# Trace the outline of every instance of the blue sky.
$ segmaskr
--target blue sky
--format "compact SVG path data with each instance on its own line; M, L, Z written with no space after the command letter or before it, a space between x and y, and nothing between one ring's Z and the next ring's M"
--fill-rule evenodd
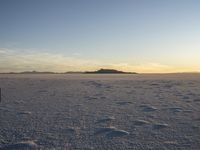
M94 70L102 67L119 69L128 71L147 72L177 72L200 71L200 1L196 0L100 0L0 0L0 72L32 70L47 71L55 71L60 72L72 70L74 71L83 70Z

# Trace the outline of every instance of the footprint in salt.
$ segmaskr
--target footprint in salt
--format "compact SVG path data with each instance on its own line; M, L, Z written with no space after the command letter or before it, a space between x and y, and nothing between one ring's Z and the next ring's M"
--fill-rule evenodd
M49 91L45 90L39 90L38 93L47 93Z
M100 128L95 132L95 135L99 135L103 134L116 130L116 127L112 126L108 127Z
M192 101L196 102L200 102L200 99L195 99Z
M170 107L169 110L173 112L182 112L184 110L180 107Z
M173 148L174 147L175 148L180 145L178 143L177 141L164 141L163 143L165 146L171 148L169 147Z
M113 126L109 126L111 127L99 128L95 133L95 135L104 135L108 138L122 137L123 136L129 135L129 132L128 132L124 130L117 129L117 128Z
M156 107L149 105L140 105L141 108L143 108L142 111L146 112L150 112L155 111L158 109Z
M36 141L23 141L18 143L17 143L4 146L3 148L2 146L2 150L35 150L39 149L38 145L34 142Z
M79 128L71 127L67 127L67 128L62 130L62 132L74 134L75 133L79 130Z
M149 124L149 122L144 120L137 120L133 122L135 123L134 124L138 126L140 126L144 125Z
M116 119L112 116L108 116L104 118L97 121L96 123L103 123L110 122Z
M132 104L132 102L126 101L125 102L121 101L123 102L118 102L115 104L121 105L125 105Z
M23 111L18 113L20 115L31 115L33 113L29 111Z
M157 123L153 125L153 129L159 129L157 130L162 129L169 127L169 125L165 123Z
M129 135L129 132L128 132L124 130L121 130L118 129L111 131L106 134L107 139L108 138L112 138L125 136Z

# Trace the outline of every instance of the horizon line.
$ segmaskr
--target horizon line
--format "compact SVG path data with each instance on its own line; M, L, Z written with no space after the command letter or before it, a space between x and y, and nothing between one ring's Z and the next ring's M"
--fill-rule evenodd
M17 71L13 72L12 71L6 72L0 72L0 74L82 74L88 72L94 72L92 71L70 71L62 72L46 71L38 71L34 70L28 71L28 70L26 71L21 71L17 72L19 71L15 72ZM150 72L128 72L124 71L122 72L128 73L143 74L200 74L200 71L192 71L176 72L152 72L154 73ZM112 73L108 73L108 74L112 74ZM113 74L117 74L115 73L113 73Z

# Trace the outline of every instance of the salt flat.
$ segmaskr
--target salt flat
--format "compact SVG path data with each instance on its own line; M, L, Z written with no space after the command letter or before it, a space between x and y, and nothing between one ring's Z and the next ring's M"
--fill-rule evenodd
M198 150L200 146L200 74L152 74L120 75L103 75L73 74L25 75L20 74L0 74L0 86L2 89L2 101L0 104L0 149L10 150L11 149L48 149L91 150L95 149L102 150L128 150L132 149L139 150L153 149L162 150Z

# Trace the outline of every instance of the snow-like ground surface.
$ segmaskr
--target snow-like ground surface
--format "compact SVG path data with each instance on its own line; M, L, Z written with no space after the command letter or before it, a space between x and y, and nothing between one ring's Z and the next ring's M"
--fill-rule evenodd
M128 150L133 149L144 150L148 149L159 150L200 150L200 74L176 74L154 75L83 75L67 75L0 75L0 86L2 89L2 101L0 104L0 149L10 150L11 149L40 149L99 150Z

